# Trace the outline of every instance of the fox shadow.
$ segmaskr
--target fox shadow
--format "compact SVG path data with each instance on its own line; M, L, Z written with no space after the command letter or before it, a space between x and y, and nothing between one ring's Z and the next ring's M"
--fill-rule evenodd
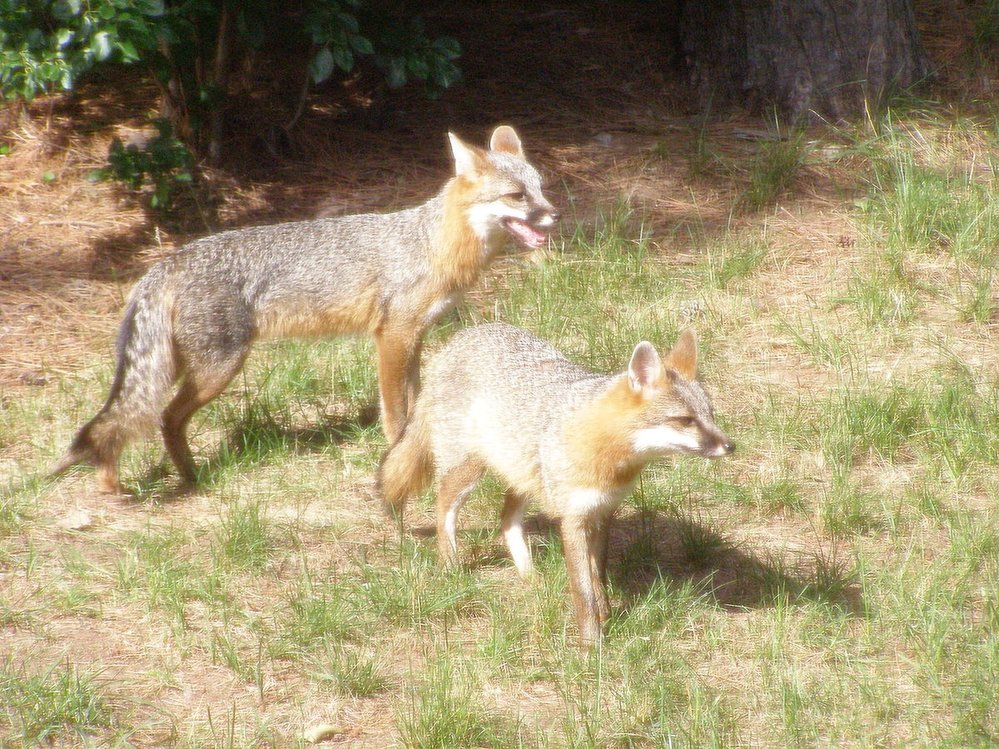
M608 576L611 584L621 595L625 611L640 601L658 581L663 580L699 591L724 609L733 611L776 606L780 601L795 604L815 602L836 608L856 617L866 611L859 586L850 567L825 550L817 549L811 555L794 552L751 549L734 543L709 526L685 517L648 512L636 512L617 519L612 529L608 561Z
M182 499L195 493L213 490L234 469L243 470L272 463L283 456L312 454L335 449L356 439L360 434L378 422L378 405L371 404L350 415L332 417L308 426L287 427L277 419L262 419L252 416L243 419L228 430L223 439L206 458L197 462L198 479L196 486L176 485L162 489L163 482L174 470L166 456L154 467L139 479L134 498L139 501L155 496L158 501L168 502Z
M625 614L647 597L657 584L689 588L729 611L774 607L780 603L801 604L813 602L834 608L853 616L863 616L866 610L859 586L850 567L825 550L817 549L811 554L754 550L735 544L707 525L684 517L655 512L637 511L616 518L610 532L607 573L609 585L619 599L618 610ZM533 554L558 554L561 563L562 552L558 521L540 513L525 520L525 534L531 539ZM476 552L473 566L492 566L507 558L505 547L497 543ZM436 534L432 527L409 529L415 536L427 538Z

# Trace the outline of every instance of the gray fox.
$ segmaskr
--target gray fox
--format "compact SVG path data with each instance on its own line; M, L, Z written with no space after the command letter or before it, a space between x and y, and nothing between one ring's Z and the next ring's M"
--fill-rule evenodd
M150 268L132 291L117 340L117 367L110 393L100 412L77 433L67 453L52 469L54 475L81 461L95 464L100 490L119 493L118 458L127 441L159 425L169 455L185 483L195 483L196 473L185 431L192 414L220 394L242 367L256 339L370 332L376 341L382 426L390 445L400 435L419 386L419 360L423 335L476 281L510 235L529 248L541 247L560 214L543 194L539 172L526 160L518 133L503 124L491 134L489 151L472 146L448 133L456 172L438 194L422 205L393 213L354 215L232 230L198 239ZM166 399L178 378L182 384L164 409Z
M379 467L376 489L390 511L400 515L407 499L423 490L436 473L438 547L445 562L456 560L456 514L487 468L507 484L501 519L502 533L520 575L527 577L533 569L522 527L526 501L536 499L561 522L561 532L580 639L587 646L599 639L610 612L605 586L608 531L613 514L648 462L667 453L685 453L714 458L733 453L733 444L715 422L709 399L696 379L697 349L695 334L687 329L664 359L648 341L636 344L626 372L609 376L594 374L568 360L550 345L522 329L499 323L468 328L457 333L426 365L423 388L401 439L388 449Z

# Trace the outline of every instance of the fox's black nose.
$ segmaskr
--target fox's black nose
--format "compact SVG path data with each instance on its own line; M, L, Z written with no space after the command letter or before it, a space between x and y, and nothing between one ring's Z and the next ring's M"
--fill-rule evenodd
M710 458L718 458L732 454L735 450L735 446L733 442L726 437L722 438L715 437L707 442L704 446L701 454Z

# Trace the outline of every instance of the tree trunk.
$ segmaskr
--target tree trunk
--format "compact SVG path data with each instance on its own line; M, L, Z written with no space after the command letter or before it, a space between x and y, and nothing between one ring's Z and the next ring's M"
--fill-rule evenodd
M218 98L209 111L208 136L208 154L211 161L217 164L222 157L222 146L225 123L225 100L229 89L230 67L235 28L233 13L228 2L222 4L216 41L214 59L209 83L214 89Z
M850 118L897 90L914 85L930 74L916 28L910 0L683 0L680 19L683 48L703 107L739 105L757 110L774 106L791 120L809 114L835 119Z

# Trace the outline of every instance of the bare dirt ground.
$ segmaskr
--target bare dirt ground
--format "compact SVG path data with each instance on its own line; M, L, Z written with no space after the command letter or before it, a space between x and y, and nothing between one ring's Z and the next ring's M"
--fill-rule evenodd
M385 210L418 202L437 190L450 169L444 135L448 129L479 143L497 122L510 122L520 129L532 159L544 169L566 213L566 226L591 221L624 198L639 213L664 252L684 253L691 225L709 233L731 222L731 198L743 187L735 174L690 176L697 138L709 137L735 157L751 153L755 145L744 136L761 130L761 120L732 114L701 121L661 29L649 23L640 6L585 8L571 4L535 7L485 3L456 7L438 29L462 40L464 82L434 102L411 90L371 97L360 85L314 91L308 113L287 150L275 156L265 143L265 131L287 113L235 109L230 152L223 166L203 169L203 182L169 220L156 222L134 197L111 184L88 181L88 174L104 165L110 139L141 132L156 104L156 89L131 71L112 81L90 81L75 95L35 102L28 119L12 122L4 136L13 151L0 162L0 382L6 398L70 374L76 360L108 346L128 287L154 259L197 236L231 227L365 210ZM789 202L814 216L812 223L795 216L795 232L832 249L844 241L844 228L830 217L855 185L840 184L832 171L802 174ZM947 66L968 54L959 40L969 38L967 17L924 2L920 19L943 82L960 76ZM296 71L261 71L290 91ZM973 89L994 85L986 80L970 82ZM758 221L760 216L739 216L739 223Z
M15 123L5 135L13 150L0 164L0 381L8 398L24 387L38 387L71 373L77 357L108 348L126 290L152 261L194 237L225 228L346 212L392 209L421 201L437 190L450 171L445 134L450 129L472 142L482 142L496 123L510 122L520 129L531 157L546 171L567 215L566 225L592 220L599 206L611 206L625 194L665 236L680 234L685 222L725 220L729 186L705 184L693 191L688 187L686 159L698 130L686 91L668 68L669 51L640 14L610 9L594 12L567 5L542 11L473 4L458 8L441 29L462 39L465 82L434 102L409 89L357 104L357 92L329 87L313 92L310 109L287 152L274 157L264 143L265 116L282 123L287 113L235 111L230 153L223 166L203 169L203 183L169 221L154 223L136 199L110 184L88 181L87 175L104 164L111 137L126 138L148 126L147 115L156 105L156 89L129 71L112 83L91 81L74 96L35 102L28 120ZM662 144L665 158L650 158L650 150ZM726 130L732 123L714 121L707 128ZM485 27L489 33L467 33Z
M724 115L703 123L692 108L688 89L677 76L660 30L648 24L638 5L609 5L593 11L570 3L539 8L497 2L459 6L439 30L462 41L464 82L435 102L406 90L358 107L356 92L325 87L313 93L308 112L287 151L273 156L261 141L260 113L237 113L232 152L223 165L203 168L203 181L169 220L155 221L136 198L107 183L89 181L88 174L103 165L111 138L143 129L155 101L155 89L128 72L112 84L92 80L74 96L35 102L28 117L1 134L13 151L0 159L0 410L37 388L57 388L97 355L110 357L125 295L151 262L192 238L230 227L410 205L434 193L450 173L444 133L449 130L480 144L495 124L508 121L519 129L530 156L548 175L550 195L564 208L566 229L592 222L625 199L653 235L652 248L682 262L691 252L691 236L721 235L730 224L767 224L801 250L803 263L849 250L854 229L845 214L859 187L834 169L804 168L778 212L731 214L733 200L745 186L736 172L694 173L698 139L705 136L735 159L750 157L756 144L745 137L767 126L749 115ZM147 668L162 656L165 672L177 656L157 624L129 622L130 611L110 612L85 630L74 617L55 622L45 638L49 647L88 651L93 661L113 665L106 677L128 685L131 661L141 652ZM227 706L255 700L252 692L203 659L183 667L202 669L197 676L174 671L171 685L138 684L135 699L159 699L165 714L199 713L201 704ZM962 21L940 4L925 3L920 16L929 51L943 68L942 84L948 84L947 63L964 54L943 37ZM338 721L365 725L371 745L391 731L391 716L376 714L376 703L341 706ZM123 524L149 522L88 495L73 500L110 533ZM23 466L39 466L31 444L0 441L0 476L7 480ZM199 495L169 506L174 523L215 512L212 496ZM809 371L797 365L782 371L779 357L769 362L773 375L808 379ZM309 690L291 673L276 675L279 691ZM538 686L539 693L521 696L542 706L556 698ZM751 598L751 591L732 591L733 606ZM772 290L786 294L790 283Z

